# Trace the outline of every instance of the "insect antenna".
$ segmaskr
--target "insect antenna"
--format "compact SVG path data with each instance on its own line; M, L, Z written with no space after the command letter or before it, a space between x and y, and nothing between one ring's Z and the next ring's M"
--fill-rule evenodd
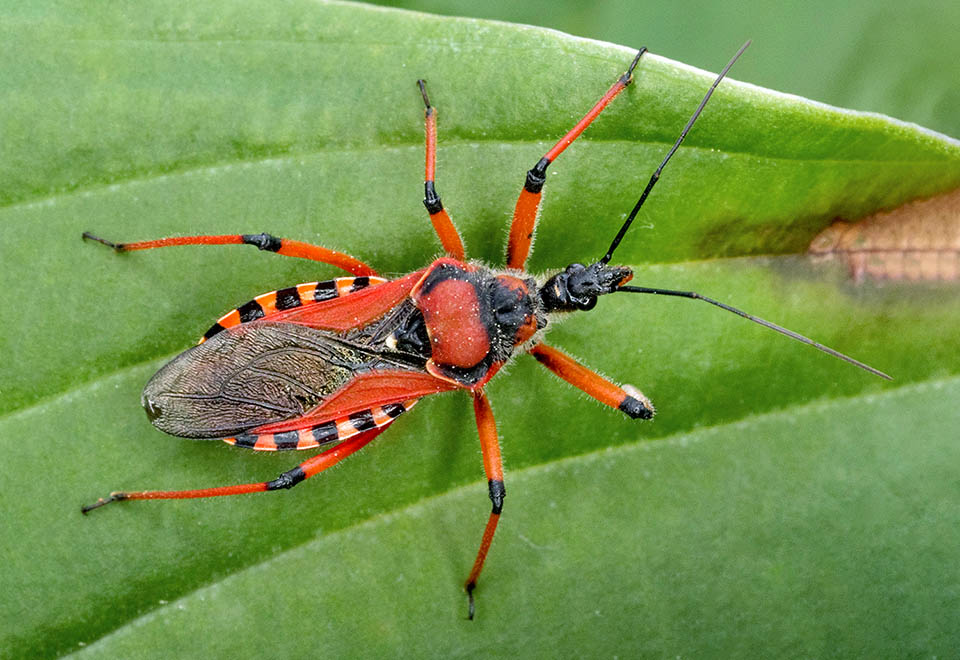
M616 291L674 296L701 300L754 322L801 342L812 346L824 352L887 380L893 380L889 375L859 361L800 334L726 304L694 292L634 286L619 286Z
M729 61L713 83L692 115L678 138L663 160L654 172L638 200L617 234L600 263L605 264L609 263L615 250L619 245L654 186L658 180L663 169L678 149L708 101L714 91L733 65L750 44L749 39Z

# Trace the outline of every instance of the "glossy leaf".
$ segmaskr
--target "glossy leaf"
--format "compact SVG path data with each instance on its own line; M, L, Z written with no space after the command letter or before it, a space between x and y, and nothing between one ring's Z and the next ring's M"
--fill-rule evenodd
M327 267L234 247L171 249L120 255L78 238L84 229L121 241L194 233L271 232L351 252L392 276L423 266L440 250L422 208L422 112L415 79L425 76L440 117L439 188L474 257L499 262L511 208L526 171L623 71L633 51L538 29L334 4L213 2L199 5L4 7L0 128L0 271L13 311L0 334L0 441L5 451L0 616L0 648L10 657L63 654L91 641L106 656L195 653L265 655L324 647L448 655L489 650L482 626L495 630L505 654L568 629L550 643L585 652L604 631L632 627L632 649L684 651L634 625L674 620L693 652L736 630L743 599L770 597L751 617L761 633L778 620L799 654L860 645L839 629L837 610L855 600L852 627L889 596L869 576L895 571L899 590L928 589L942 572L935 549L910 566L912 539L952 538L953 521L940 507L958 495L930 452L953 450L959 303L954 289L935 284L855 285L840 266L818 265L796 254L836 216L851 218L960 185L960 146L948 138L885 118L838 110L731 81L724 83L648 203L616 258L636 266L636 283L696 290L815 337L895 375L890 387L824 355L697 302L618 295L555 328L549 339L610 376L644 389L661 411L653 423L639 424L594 404L523 358L489 386L506 457L509 524L482 579L477 630L464 632L462 583L488 508L468 396L456 393L424 401L358 457L288 493L197 502L129 503L80 517L79 506L120 488L186 488L270 479L303 457L252 455L221 444L174 440L152 429L138 407L140 389L153 370L198 337L219 314L265 290L336 275ZM552 168L531 269L538 272L598 256L713 76L652 55L644 57L635 82ZM888 607L882 621L902 621L901 638L940 641L953 633L925 613L956 591L956 574L926 596L911 619ZM852 525L864 556L876 549L884 561L824 565L821 559ZM812 596L803 619L790 607L804 583L837 590L822 602ZM718 511L681 500L660 519L650 515L680 492L698 502L739 501L740 508ZM795 525L783 510L756 517L750 507L796 500L806 517ZM817 550L751 573L755 558L802 547ZM631 581L623 579L624 558L638 546L638 529L644 542ZM846 471L858 506L842 507L836 495ZM877 512L886 489L904 493L885 520ZM699 564L721 576L706 586L689 571ZM837 626L837 640L802 632L819 624ZM604 621L588 626L600 594ZM646 459L671 455L660 473ZM723 476L749 475L742 489ZM878 516L875 527L864 529L864 512Z

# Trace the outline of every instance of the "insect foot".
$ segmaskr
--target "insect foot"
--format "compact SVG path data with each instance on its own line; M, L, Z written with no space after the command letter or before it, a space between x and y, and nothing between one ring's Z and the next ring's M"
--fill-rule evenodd
M635 387L629 384L625 384L621 387L629 396L617 407L633 419L650 419L654 416L656 411L651 401L639 390Z
M81 507L81 512L85 515L91 511L110 503L127 499L127 494L122 492L113 492L106 498L99 498L93 505L85 505Z

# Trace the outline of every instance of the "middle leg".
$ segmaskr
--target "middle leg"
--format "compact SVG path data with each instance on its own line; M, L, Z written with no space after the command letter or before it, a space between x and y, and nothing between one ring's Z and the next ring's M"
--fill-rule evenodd
M435 230L445 250L449 256L462 261L466 256L461 238L444 207L435 187L436 142L437 138L436 119L436 110L431 105L426 92L425 81L421 79L417 81L425 106L425 136L426 140L425 161L425 196L424 203Z

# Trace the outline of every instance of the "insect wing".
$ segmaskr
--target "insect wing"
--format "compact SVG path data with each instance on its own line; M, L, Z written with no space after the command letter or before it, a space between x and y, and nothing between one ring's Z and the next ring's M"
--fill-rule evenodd
M265 425L254 429L255 433L275 433L291 431L319 424L342 417L348 417L356 421L365 419L378 425L386 421L389 416L403 412L398 406L408 408L411 399L456 389L457 385L435 377L426 371L408 370L377 370L357 374L353 379L318 406L303 416L283 422Z
M158 371L145 387L142 402L153 424L167 433L188 438L222 438L243 433L254 428L300 418L320 405L362 373L384 371L421 371L416 364L344 339L334 334L299 324L260 321L236 326L186 351Z
M369 324L386 315L408 297L410 292L423 276L424 271L416 271L398 279L350 293L318 304L293 308L278 312L270 318L275 321L308 325L315 328L339 332L346 332Z

